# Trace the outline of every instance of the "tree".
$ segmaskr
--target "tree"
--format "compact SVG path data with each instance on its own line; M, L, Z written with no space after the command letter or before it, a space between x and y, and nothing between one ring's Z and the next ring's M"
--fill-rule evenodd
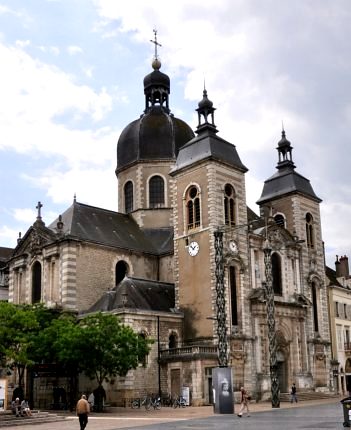
M99 385L110 378L118 375L125 376L129 370L137 367L143 360L149 351L149 347L150 341L143 338L134 332L132 328L121 323L118 317L112 314L97 313L83 318L80 320L76 331L71 332L71 351L67 352L67 338L65 339L66 343L66 349L65 354L69 354L79 362L79 368L88 376L96 379Z
M12 369L16 369L18 373L18 383L22 387L24 372L26 367L34 363L31 355L31 351L34 340L40 328L40 324L37 318L36 308L25 305L21 306L5 302L0 302L0 356L2 365Z

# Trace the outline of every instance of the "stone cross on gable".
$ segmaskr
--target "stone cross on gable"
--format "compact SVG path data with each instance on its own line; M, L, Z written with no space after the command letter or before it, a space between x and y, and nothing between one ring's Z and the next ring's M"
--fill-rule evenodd
M155 45L155 59L158 59L157 49L158 45L159 47L163 46L161 44L157 42L157 30L155 29L153 30L154 34L154 40L151 40L149 41Z
M41 209L43 206L40 201L39 201L36 207L37 211L38 209L37 220L41 220Z

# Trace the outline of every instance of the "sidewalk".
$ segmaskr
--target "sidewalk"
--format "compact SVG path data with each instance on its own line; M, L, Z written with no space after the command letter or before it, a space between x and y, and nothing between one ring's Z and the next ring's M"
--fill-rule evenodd
M260 430L264 429L263 423L265 419L269 428L273 429L272 423L278 424L281 419L285 420L283 427L276 427L286 429L290 428L290 420L293 428L297 428L291 417L301 416L302 423L306 421L306 417L310 419L314 416L319 417L324 414L342 425L342 409L339 398L308 401L292 404L287 402L281 403L280 409L272 409L270 402L254 403L250 404L250 418L239 419L236 415L223 415L213 414L213 406L177 408L164 407L160 410L152 410L124 408L111 408L105 413L92 413L89 417L88 430L115 430L123 428L150 426L152 430L157 430L161 428L180 429L192 426L198 427L197 423L201 424L201 428L213 428L219 421L221 429L232 428L234 423L236 428L253 429L259 424ZM64 421L37 425L26 425L24 430L64 430L79 429L79 424L76 416L69 412L61 412L68 418ZM235 412L239 410L239 405L235 404ZM19 428L13 426L6 429L12 429ZM324 427L336 429L340 427ZM310 429L322 427L307 427ZM312 412L315 408L319 412ZM191 425L188 420L193 420Z

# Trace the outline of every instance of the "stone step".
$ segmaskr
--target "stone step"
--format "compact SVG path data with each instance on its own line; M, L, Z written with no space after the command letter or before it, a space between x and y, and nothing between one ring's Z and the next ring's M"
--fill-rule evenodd
M312 392L313 391L309 392L298 392L297 395L298 401L307 401L311 400L328 399L338 398L340 396L332 393ZM290 393L280 393L280 401L283 402L289 402L291 401L291 397Z
M38 411L33 411L31 416L20 417L16 417L12 412L4 412L0 413L0 428L3 427L14 426L33 425L45 423L61 421L66 419L66 417L54 413Z

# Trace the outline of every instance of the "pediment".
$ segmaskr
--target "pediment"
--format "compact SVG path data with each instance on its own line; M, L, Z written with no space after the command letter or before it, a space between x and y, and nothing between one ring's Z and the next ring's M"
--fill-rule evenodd
M32 256L38 255L42 253L42 248L55 241L56 237L55 233L43 225L44 226L40 226L32 225L20 241L15 249L13 256L16 257L25 254Z
M268 229L267 233L268 239L273 250L278 250L282 248L286 249L290 247L296 246L296 244L293 237L288 230L285 229L276 225L271 225Z

